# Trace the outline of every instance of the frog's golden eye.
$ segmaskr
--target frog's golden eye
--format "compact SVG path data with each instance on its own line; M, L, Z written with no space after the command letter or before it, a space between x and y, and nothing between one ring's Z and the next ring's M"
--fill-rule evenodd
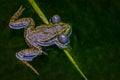
M64 44L68 42L68 38L67 35L64 34L60 34L58 37L59 42L63 44Z

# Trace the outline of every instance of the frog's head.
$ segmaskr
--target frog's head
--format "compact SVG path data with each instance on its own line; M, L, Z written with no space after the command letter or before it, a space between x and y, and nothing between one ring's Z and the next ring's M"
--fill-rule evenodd
M55 24L56 28L56 32L57 30L58 34L62 34L60 33L67 35L69 37L71 35L72 31L71 25L70 25L66 23L61 22L60 17L59 15L54 15L51 20L50 22L54 24Z
M70 25L66 23L61 22L60 20L60 16L58 15L54 15L51 20L53 24L55 24L56 27L55 28L58 34L56 35L58 35L57 42L58 40L57 45L61 48L66 48L70 41L69 42L69 38L72 32L72 29Z
M63 44L62 45L58 47L62 48L66 48L70 42L69 38L72 32L72 29L70 25L65 23L60 23L62 24L61 27L62 27L61 32L58 36L57 41L58 39L59 43ZM63 26L63 24L64 24L64 25Z

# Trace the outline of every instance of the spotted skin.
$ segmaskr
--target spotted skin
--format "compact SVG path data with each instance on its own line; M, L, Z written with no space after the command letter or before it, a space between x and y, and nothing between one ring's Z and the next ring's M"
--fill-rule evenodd
M32 61L33 59L39 55L43 55L41 54L43 53L47 54L43 51L42 50L42 46L50 46L55 44L56 45L60 48L66 48L68 45L70 41L69 42L69 38L71 34L71 26L69 24L61 22L60 19L61 18L57 15L56 17L56 15L52 17L52 19L53 23L51 23L48 25L43 24L39 26L35 27L35 23L33 19L31 18L22 18L18 19L18 18L22 13L22 12L26 9L21 6L17 11L11 18L9 23L9 27L13 29L20 29L24 28L24 37L26 42L30 48L22 50L16 53L16 57L29 67L37 74L39 75L39 73L32 67L33 66L29 64L28 61ZM62 37L60 36L63 35ZM66 39L61 39L64 38Z

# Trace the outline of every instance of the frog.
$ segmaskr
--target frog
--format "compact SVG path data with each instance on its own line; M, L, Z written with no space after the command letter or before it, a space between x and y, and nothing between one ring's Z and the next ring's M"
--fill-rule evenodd
M32 61L35 58L39 55L46 54L44 55L48 55L48 53L46 53L46 52L42 50L42 47L54 45L58 46L60 49L64 49L67 48L67 47L70 42L69 38L72 32L72 29L70 24L62 22L59 15L56 14L52 16L52 17L49 22L49 24L42 24L38 26L35 26L35 21L31 18L30 17L26 18L20 18L19 20L19 15L20 17L25 9L23 6L20 6L20 7L14 14L11 18L9 23L9 27L12 29L20 29L24 28L24 37L26 42L29 47L29 48L22 50L18 52L16 52L16 57L25 64L32 69L35 73L39 75L39 74L36 69L33 68L28 62Z

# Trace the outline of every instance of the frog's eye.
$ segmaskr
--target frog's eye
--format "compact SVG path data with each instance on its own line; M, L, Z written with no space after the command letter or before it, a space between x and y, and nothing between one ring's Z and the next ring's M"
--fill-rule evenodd
M52 23L55 23L60 22L60 16L58 15L54 15L52 18Z
M66 35L62 34L61 33L58 37L59 42L63 44L67 43L68 41L68 37Z

